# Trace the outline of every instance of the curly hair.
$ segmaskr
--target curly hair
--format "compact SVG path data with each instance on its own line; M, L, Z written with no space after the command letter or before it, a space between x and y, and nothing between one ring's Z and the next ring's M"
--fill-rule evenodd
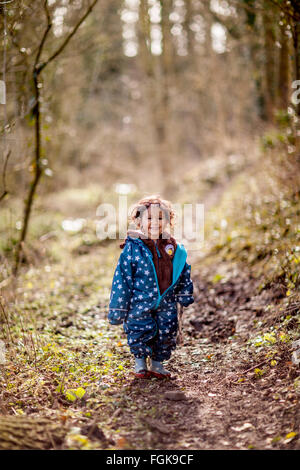
M173 209L170 201L161 198L159 194L154 194L149 196L146 196L139 200L133 209L130 216L132 221L136 226L140 226L142 214L152 204L158 204L170 226L170 228L174 228L175 214L176 216L174 209Z

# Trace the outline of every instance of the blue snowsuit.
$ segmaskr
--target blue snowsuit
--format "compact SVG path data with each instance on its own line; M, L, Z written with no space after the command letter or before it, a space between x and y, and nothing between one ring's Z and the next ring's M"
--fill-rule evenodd
M172 284L160 295L159 285L151 251L140 238L135 238L127 236L124 247L116 267L113 279L109 305L108 321L113 325L122 324L127 337L130 350L136 357L140 358L150 356L153 360L162 361L170 358L172 350L176 348L176 337L178 324L177 315L177 301L184 307L194 302L193 293L193 284L190 278L191 267L186 261L187 253L183 245L178 242L172 262L173 263Z

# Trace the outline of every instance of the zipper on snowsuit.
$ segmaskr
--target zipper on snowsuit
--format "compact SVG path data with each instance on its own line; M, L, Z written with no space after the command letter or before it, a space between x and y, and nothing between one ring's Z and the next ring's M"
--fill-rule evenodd
M143 243L144 248L150 253L150 260L152 264L156 282L157 286L158 296L158 298L154 305L154 309L155 311L158 307L160 303L160 302L170 288L175 286L179 278L179 276L176 282L171 284L163 293L161 296L160 292L159 285L156 271L154 263L152 258L152 254L150 249L145 245ZM152 309L153 309L152 305L151 308Z

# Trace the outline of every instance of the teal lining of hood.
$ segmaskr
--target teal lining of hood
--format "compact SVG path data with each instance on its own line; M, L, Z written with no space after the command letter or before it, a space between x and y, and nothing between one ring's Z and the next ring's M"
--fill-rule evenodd
M185 265L185 264L187 257L187 253L185 248L182 244L178 243L177 242L177 246L173 260L173 272L172 285L177 281Z
M128 240L129 239L135 242L144 247L145 250L149 252L151 256L151 260L153 267L157 285L159 295L156 303L155 304L155 310L159 305L166 292L170 290L177 281L185 265L187 257L187 252L185 248L182 244L178 243L176 249L174 257L172 261L173 267L172 280L172 284L164 291L162 295L160 295L159 287L158 282L157 275L153 261L153 257L151 252L149 248L139 239L128 236Z

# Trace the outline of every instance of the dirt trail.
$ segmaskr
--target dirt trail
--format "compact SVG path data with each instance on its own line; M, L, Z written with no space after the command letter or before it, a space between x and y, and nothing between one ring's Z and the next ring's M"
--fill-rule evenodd
M192 275L194 283L195 303L184 310L183 321L184 341L175 351L167 366L173 374L173 381L133 381L125 392L133 396L140 414L140 420L148 431L141 440L131 415L121 412L116 422L116 427L124 420L128 422L126 440L139 448L178 449L299 449L300 418L299 401L299 390L294 389L294 381L300 373L291 361L291 346L284 343L257 348L251 341L274 324L280 318L280 302L285 296L285 291L278 288L260 289L264 279L255 278L244 268L234 263L216 262L201 264L201 244L185 243L188 253L188 260L192 265ZM229 182L224 185L218 186L209 193L205 202L206 215L211 208L217 204ZM168 391L173 391L176 400L169 400ZM175 392L184 392L184 399L180 393Z
M258 348L248 341L262 334L262 326L267 330L280 315L280 302L285 293L277 289L257 289L261 281L234 264L221 263L197 267L193 275L196 302L184 310L183 320L184 342L176 350L168 363L174 379L166 381L135 379L132 373L134 361L126 345L126 337L121 327L109 326L106 320L106 298L93 290L93 284L108 284L105 263L111 263L111 252L105 247L99 252L92 252L74 259L75 272L62 265L58 265L52 277L61 283L54 292L47 272L40 270L32 273L31 283L39 286L26 308L30 311L35 306L40 335L45 335L44 348L37 356L36 361L24 366L22 357L15 356L6 366L7 382L1 390L1 413L15 415L19 412L33 418L50 418L64 427L65 437L57 448L139 449L299 449L299 389L295 389L295 380L300 373L291 361L291 344L279 342ZM70 401L56 387L64 382L66 388L83 387L87 392L82 400ZM40 291L44 292L47 309L40 306ZM44 446L52 445L48 435ZM97 307L94 301L97 296L100 301Z
M299 399L300 393L299 368L291 361L292 347L284 332L295 326L295 315L300 304L289 303L288 312L282 310L282 303L287 293L279 285L262 287L266 279L255 278L244 265L221 261L218 255L204 260L194 248L189 254L189 261L192 265L195 303L183 310L183 343L176 349L167 365L173 376L169 381L135 379L132 372L134 362L128 348L122 326L110 326L106 320L109 290L113 271L119 251L119 244L109 243L80 252L68 252L60 262L31 269L20 281L18 293L21 300L15 305L17 315L21 312L30 330L25 349L20 346L3 367L0 386L1 414L14 417L13 425L17 427L19 418L24 420L49 419L49 429L56 423L64 436L57 442L54 435L39 436L41 448L129 449L299 449L300 419ZM66 389L84 389L84 398L73 401L66 394ZM205 205L208 211L212 200L215 205L222 193L222 188L218 188ZM31 331L35 331L37 343L31 352ZM23 449L21 441L14 444Z
M269 366L265 355L254 353L247 344L248 335L253 332L253 322L260 317L267 302L279 295L271 291L256 295L258 281L240 272L228 272L230 281L215 285L206 281L210 274L207 270L195 278L195 304L186 309L184 315L184 344L177 348L168 364L168 368L173 374L173 381L138 381L132 378L130 384L124 388L124 397L129 396L134 400L139 412L139 420L149 431L141 435L136 428L136 417L126 413L126 408L120 409L115 425L117 429L120 424L126 422L127 431L122 434L130 444L137 448L178 449L250 449L297 448L299 441L295 438L289 442L285 437L290 433L299 430L299 417L298 396L291 384L291 379L296 372L290 362L289 354L283 344L276 370ZM184 392L184 398L178 392L172 401L165 393L170 391ZM255 368L266 371L262 377L256 375Z
M274 318L279 315L280 302L286 293L277 288L259 289L262 280L253 278L250 273L233 264L218 263L217 270L222 276L216 276L216 267L209 266L196 269L193 278L195 289L195 303L184 310L183 322L184 342L176 350L168 363L168 368L173 374L172 381L138 380L133 377L133 357L128 353L128 366L124 372L124 381L120 384L113 385L105 393L111 404L101 406L102 416L109 415L108 419L102 419L104 434L109 443L108 448L143 449L294 449L299 448L299 427L300 422L299 393L294 387L294 379L298 376L297 368L291 363L291 347L283 342L269 347L257 348L248 341L261 334L262 320L266 329L274 323ZM87 316L85 320L93 325L94 319ZM125 341L125 335L120 327L120 335ZM110 331L116 331L116 327L110 326ZM271 360L275 360L276 366L271 366ZM109 411L112 403L114 411ZM92 308L88 315L94 313Z

